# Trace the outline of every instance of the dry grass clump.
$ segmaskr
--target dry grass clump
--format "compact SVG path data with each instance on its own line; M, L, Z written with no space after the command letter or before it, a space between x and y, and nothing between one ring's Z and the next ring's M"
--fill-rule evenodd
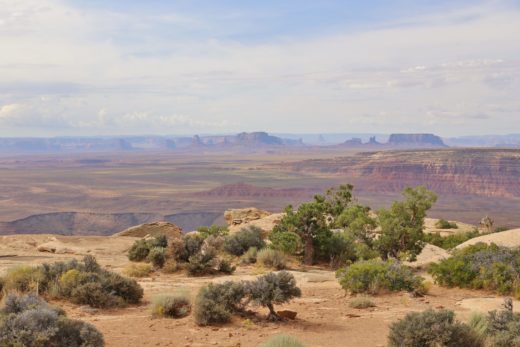
M287 264L287 259L284 253L280 251L267 248L265 248L258 251L256 258L258 264L265 267L274 269L279 270L285 269Z
M349 304L350 307L358 309L364 309L374 307L376 306L374 302L368 298L366 297L359 297L352 299L350 303Z
M156 318L160 317L181 318L187 316L191 311L191 301L188 292L179 292L174 294L165 294L159 295L153 298L151 309L152 316Z
M138 278L147 277L153 270L153 269L151 265L147 263L132 263L125 267L123 271L125 275L132 277Z

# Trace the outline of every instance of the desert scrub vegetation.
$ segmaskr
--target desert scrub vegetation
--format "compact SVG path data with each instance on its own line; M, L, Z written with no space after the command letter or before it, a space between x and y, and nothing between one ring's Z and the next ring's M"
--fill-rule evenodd
M211 284L206 287L201 288L195 301L194 310L194 314L196 323L201 326L227 323L233 314L242 313L248 303L252 301L257 304L269 308L269 313L267 317L270 320L279 320L280 318L274 309L274 304L281 304L290 301L292 298L301 296L301 291L297 286L293 275L285 271L275 273L270 273L260 277L253 281L248 281L236 282L228 281L221 284Z
M287 264L287 258L284 253L278 250L267 248L259 250L256 256L256 261L258 264L267 268L270 268L278 270L282 270L286 268Z
M104 340L102 335L93 325L77 320L73 320L66 317L65 313L62 309L51 306L35 294L24 295L18 296L10 293L5 299L3 304L0 308L0 346L10 347L25 346L56 346L79 347L100 347L104 346Z
M468 240L476 237L481 236L477 228L473 230L461 233L454 234L446 236L441 236L440 233L425 234L424 241L425 242L442 248L448 250L452 249Z
M240 263L243 264L252 264L256 263L257 259L258 249L255 247L251 247L241 256Z
M458 229L458 227L457 223L448 221L444 219L440 219L435 223L435 227L439 229Z
M155 247L166 248L168 243L166 236L162 235L149 239L144 239L138 240L133 244L128 253L129 260L138 262L146 260L149 255L150 251Z
M116 273L102 269L93 256L85 256L81 262L75 259L64 262L48 263L35 267L24 266L10 269L2 279L4 292L16 292L25 293L32 292L56 298L65 299L77 304L88 305L93 307L102 308L138 303L143 295L143 289L135 280L127 278Z
M484 343L483 338L466 324L456 321L454 313L448 310L441 310L435 311L431 309L423 312L415 312L407 314L404 318L394 323L390 327L390 332L388 338L388 345L391 347L403 347L434 346L457 347L461 346L470 347L484 347Z
M188 293L180 291L173 294L162 294L157 296L153 298L151 306L151 311L152 317L157 318L163 317L176 318L181 318L186 316L190 314L192 305L191 306L191 301Z
M265 342L260 345L260 347L305 347L305 345L296 338L292 336L288 335L277 335L270 338Z
M211 236L215 237L219 237L226 236L229 232L227 226L215 225L215 224L208 227L209 226L202 226L197 228L197 233L205 239Z
M513 294L516 297L520 297L520 250L501 247L494 244L488 245L484 243L479 243L455 251L452 256L435 264L431 264L428 270L433 277L436 283L448 287L455 287L491 290L503 295Z
M405 291L414 292L422 295L424 291L423 278L414 274L410 268L395 261L384 261L377 259L357 262L345 268L338 270L336 275L341 285L345 291L354 294L360 293L377 294L383 292Z
M376 306L374 302L369 298L365 297L356 297L351 300L349 304L350 307L358 309L364 309L374 307Z
M132 263L125 267L123 271L126 276L138 278L147 277L153 270L152 266L150 264L144 263Z
M244 254L248 249L255 246L258 250L266 246L262 236L263 231L259 228L254 226L250 226L244 228L233 234L226 237L225 241L223 246L225 251L231 254L236 256L240 256Z

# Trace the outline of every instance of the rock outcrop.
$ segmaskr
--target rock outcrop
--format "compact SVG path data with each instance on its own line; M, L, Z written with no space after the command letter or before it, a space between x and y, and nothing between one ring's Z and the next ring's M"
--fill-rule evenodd
M269 216L272 213L257 208L251 207L252 208L235 209L231 209L224 212L224 217L229 226L242 225L250 222L256 220Z
M132 227L113 235L114 236L124 236L137 237L156 236L163 235L174 238L178 238L182 236L183 232L181 228L180 228L174 224L166 222L155 222L151 223L143 224Z
M391 134L388 141L388 145L395 146L409 146L411 145L415 146L436 147L446 147L443 141L440 137L433 134Z

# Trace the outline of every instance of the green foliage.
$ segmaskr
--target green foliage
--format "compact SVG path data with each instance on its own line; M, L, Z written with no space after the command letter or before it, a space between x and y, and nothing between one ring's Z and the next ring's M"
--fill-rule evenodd
M377 226L377 220L370 215L370 208L365 206L355 205L344 210L339 216L335 224L336 227L345 229L351 233L357 241L363 243L369 247L372 247L375 230Z
M164 265L166 261L166 249L163 247L157 246L152 248L151 248L149 253L147 257L147 260L152 263L153 266L157 268L162 268Z
M404 255L413 260L416 255L420 253L423 247L423 236L424 220L426 213L433 205L437 201L437 196L431 191L421 186L416 188L407 188L403 191L404 201L394 202L390 210L383 209L379 211L378 216L379 222L381 229L381 235L375 242L376 249L380 252L381 258L386 259L392 257L397 259Z
M236 269L236 267L231 264L231 262L225 259L220 259L219 263L218 261L217 271L227 274L232 274Z
M198 233L205 239L210 236L226 236L229 232L227 226L225 226L215 225L215 224L208 227L206 226L202 226L198 228L197 229Z
M358 249L353 236L351 232L337 232L332 234L332 236L327 239L325 246L325 252L329 258L330 266L336 269L342 266L352 263L358 259Z
M267 341L260 345L260 347L305 347L305 345L296 338L288 335L277 335L272 337L268 340Z
M265 248L258 251L256 259L258 264L267 268L272 268L278 270L286 269L287 261L285 254L283 252L273 249Z
M181 318L187 316L191 311L191 302L188 293L179 292L174 294L167 294L159 295L153 298L151 308L152 316L156 318L160 317Z
M194 276L199 276L208 274L212 272L216 262L216 251L210 247L209 249L197 253L191 256L186 266L189 275Z
M281 304L290 301L292 298L301 296L301 290L296 286L296 282L293 275L286 271L281 271L277 273L269 273L256 279L256 281L246 282L246 289L252 300L258 304L268 308L269 312L268 319L273 320L278 320L279 318L273 306L275 304Z
M221 284L210 284L206 287L201 288L197 296L194 307L194 313L196 324L203 326L215 324L225 323L229 321L232 314L243 309L242 301L246 296L246 292L243 283L227 281Z
M300 237L297 233L288 231L288 232L281 231L278 227L269 234L269 239L271 242L271 247L287 254L297 254L301 249L302 245L302 241Z
M368 298L364 297L359 297L351 300L349 304L350 307L358 309L364 309L374 307L376 306L373 301Z
M183 236L184 244L184 253L182 257L180 258L183 260L187 260L201 251L204 242L204 238L200 235L196 234L187 234Z
M168 242L167 237L163 235L160 235L148 240L142 239L135 241L128 253L128 257L130 261L134 261L138 262L147 259L151 250L158 247L164 249L168 246Z
M343 269L338 270L337 275L339 282L343 289L351 293L362 293L377 294L383 291L399 291L404 290L412 292L413 291L422 290L423 278L415 275L410 268L393 261L383 261L374 259L370 260L357 262Z
M390 347L417 347L422 346L426 347L433 346L458 347L462 346L469 347L483 347L484 345L481 337L477 334L468 326L462 323L455 321L453 311L443 310L436 311L432 310L428 310L420 313L416 312L407 314L404 318L392 324L390 328L390 333L388 337L388 343Z
M450 222L444 219L440 219L435 223L435 227L439 229L458 229L458 227L457 223L453 222Z
M257 259L257 255L258 251L256 247L250 247L247 252L242 255L241 259L241 263L244 264L251 264L256 263Z
M507 299L505 301L505 309L500 311L492 311L488 313L487 319L485 325L485 332L488 337L491 347L520 347L520 313L513 313L512 301Z
M485 315L481 313L473 313L470 317L468 324L472 330L480 336L484 338L486 336L488 328L488 323L486 315Z
M429 268L430 273L438 284L449 287L456 287L492 290L504 295L509 294L520 295L520 250L501 247L493 244L489 245L481 243L466 247L461 250L456 250L451 257L443 260L436 264L431 264Z
M63 310L52 307L35 295L20 296L12 295L8 295L2 308L0 308L0 345L8 347L31 346L35 347L54 346L81 347L100 347L104 346L104 342L102 334L92 325L81 321L68 319Z
M33 292L37 289L41 293L47 293L57 298L67 299L75 303L89 305L102 308L127 304L134 304L140 301L143 295L143 290L135 280L126 278L116 273L101 269L93 257L87 255L81 263L74 259L66 262L58 262L51 264L46 264L36 267L30 267L16 268L8 271L4 279L6 291Z
M424 242L429 243L447 250L452 249L470 239L480 236L479 230L475 229L475 230L459 233L454 234L446 236L441 236L440 233L426 234L424 236Z
M240 256L246 252L250 247L255 247L258 249L265 247L265 243L262 238L262 229L254 226L250 226L241 229L241 230L231 235L227 236L224 245L224 250L227 252L236 256Z

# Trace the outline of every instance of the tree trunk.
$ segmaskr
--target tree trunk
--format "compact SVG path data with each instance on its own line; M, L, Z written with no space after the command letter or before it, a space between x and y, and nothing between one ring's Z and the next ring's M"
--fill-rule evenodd
M304 263L307 265L312 265L314 260L314 249L313 238L308 236L305 240L304 259Z
M281 320L280 316L276 313L272 304L273 303L268 303L267 306L270 312L269 313L267 317L267 320L272 321L277 321Z

